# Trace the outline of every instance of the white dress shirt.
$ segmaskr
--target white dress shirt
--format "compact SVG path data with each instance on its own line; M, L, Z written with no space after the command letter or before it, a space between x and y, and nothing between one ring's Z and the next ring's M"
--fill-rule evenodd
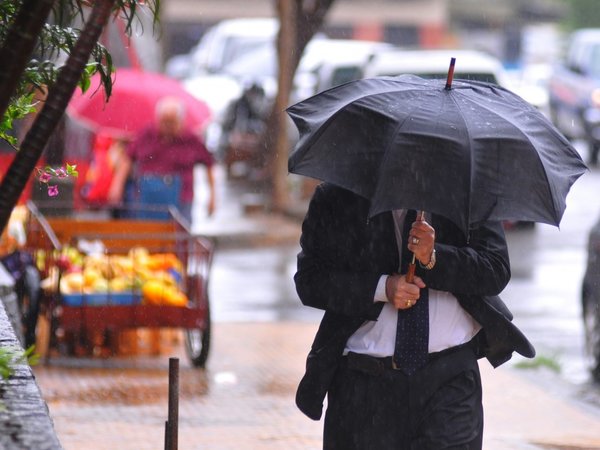
M460 305L454 295L449 292L429 289L429 353L436 352L465 343L472 339L481 328L480 324L473 319ZM397 317L398 311L388 302L385 291L385 286L388 275L381 275L374 297L375 302L385 302L377 321L366 321L347 341L344 353L353 352L379 357L393 356L396 337ZM393 214L399 251L401 260L402 243L401 233L407 210L395 210ZM437 264L443 264L443 260L438 259Z

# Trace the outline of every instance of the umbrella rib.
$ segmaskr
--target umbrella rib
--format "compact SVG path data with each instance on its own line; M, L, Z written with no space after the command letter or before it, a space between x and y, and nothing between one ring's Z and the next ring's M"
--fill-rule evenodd
M319 128L317 133L313 134L311 141L305 145L312 145L328 128L330 123L341 113L353 104L357 102L373 96L390 93L394 93L392 91L398 87L394 85L396 80L389 77L382 77L392 82L390 85L380 91L361 95L360 94L350 100L348 100L340 107L331 114L328 117ZM415 90L423 90L419 85L415 84L415 87L410 89L406 89L406 91ZM348 86L356 84L363 79L347 83ZM331 91L336 89L336 87L328 89ZM289 109L293 109L292 105Z
M381 161L377 170L378 174L377 179L378 181L375 189L375 193L379 191L379 180L383 179L381 172L382 168L387 167L387 162L389 158L390 148L394 145L395 139L408 119L412 116L412 112L419 107L415 106L408 111L405 118L402 122L398 123L394 130L393 137L394 138L390 139L384 151L384 155ZM370 216L372 212L371 210Z
M466 225L467 227L467 239L469 239L469 232L471 217L471 198L473 178L473 152L469 152L470 157L469 162L469 185L467 207L466 215L467 219ZM450 99L455 104L458 115L465 124L464 129L467 134L470 148L474 147L473 146L473 141L465 118L461 112L461 109L458 104L452 93L457 91L450 90L448 91Z
M519 134L533 146L531 140L527 134L523 133L522 129L513 122L512 116L506 117L501 116L489 106L470 97L464 97L468 100L476 104L495 116L511 124L515 130L517 130ZM553 215L557 221L559 220L557 208L554 200L554 196L550 188L550 184L545 165L539 155L537 159L543 171L546 181L545 185L547 189L549 196L552 200L552 206L554 213ZM549 133L556 134L553 128L547 124L540 121L539 123L544 126ZM512 94L512 92L502 88L501 89ZM525 101L519 98L521 102Z

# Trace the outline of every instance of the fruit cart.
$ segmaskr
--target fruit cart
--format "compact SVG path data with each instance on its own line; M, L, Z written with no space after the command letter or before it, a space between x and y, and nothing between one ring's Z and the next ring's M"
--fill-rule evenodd
M208 292L208 285L212 254L212 243L203 237L192 235L175 210L171 209L168 220L154 220L130 218L115 218L114 211L89 211L65 217L42 214L36 205L30 202L28 206L30 214L27 223L27 243L42 274L44 315L48 325L46 355L59 354L94 354L115 348L116 337L121 331L142 328L178 328L183 330L186 352L195 367L204 367L209 353L211 325ZM119 214L129 217L133 214Z

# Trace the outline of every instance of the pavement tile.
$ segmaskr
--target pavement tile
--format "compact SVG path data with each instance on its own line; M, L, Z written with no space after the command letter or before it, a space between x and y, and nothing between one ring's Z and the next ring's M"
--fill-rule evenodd
M316 329L315 323L278 322L274 323L218 323L214 325L214 343L206 371L191 368L180 345L158 357L113 358L109 360L80 359L74 368L72 359L58 358L49 365L35 367L36 377L50 410L60 440L65 450L163 449L164 423L167 418L168 357L180 357L179 449L227 450L321 449L322 422L313 422L298 412L294 403L295 389L303 370L305 355ZM560 449L565 450L600 449L600 414L559 396L553 395L508 366L493 370L487 362L481 361L486 420L485 449L492 450Z
M293 399L296 385L302 372L305 353L317 325L289 323L277 324L256 323L252 324L214 324L214 344L206 371L191 368L180 346L171 355L105 360L79 360L82 367L72 367L72 362L64 358L52 359L50 365L34 368L38 383L47 402L63 449L151 449L162 448L168 401L168 358L173 355L180 358L179 446L183 449L320 449L321 424L307 419L296 409Z

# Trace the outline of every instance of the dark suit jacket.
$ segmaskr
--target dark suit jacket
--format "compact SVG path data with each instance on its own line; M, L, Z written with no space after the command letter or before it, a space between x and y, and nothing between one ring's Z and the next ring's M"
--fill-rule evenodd
M340 361L346 341L365 320L376 320L384 303L372 301L380 275L394 273L400 265L391 211L368 219L369 202L360 196L330 184L322 184L316 189L302 227L301 250L298 256L298 270L294 277L298 294L303 304L324 310L324 315L307 359L306 372L298 387L296 403L305 414L316 421L321 417L324 398ZM471 229L468 237L450 221L434 214L430 222L436 231L436 266L430 271L417 269L417 273L430 288L452 292L461 304L483 327L485 344L482 353L495 367L510 359L514 350L527 357L535 356L534 349L521 332L511 323L512 315L498 296L510 279L510 271L507 247L502 226L498 223L483 223Z

